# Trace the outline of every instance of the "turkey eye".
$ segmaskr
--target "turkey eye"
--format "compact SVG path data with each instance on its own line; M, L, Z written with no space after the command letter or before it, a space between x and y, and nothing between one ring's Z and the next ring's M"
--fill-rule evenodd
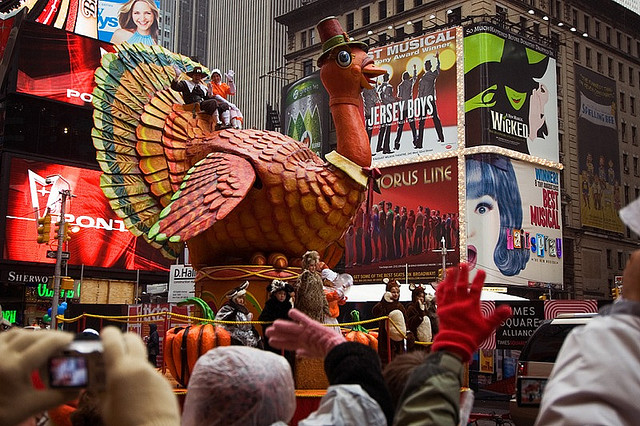
M345 51L344 50L339 52L337 56L336 61L339 66L344 68L348 67L351 63L352 59L350 53L347 51Z

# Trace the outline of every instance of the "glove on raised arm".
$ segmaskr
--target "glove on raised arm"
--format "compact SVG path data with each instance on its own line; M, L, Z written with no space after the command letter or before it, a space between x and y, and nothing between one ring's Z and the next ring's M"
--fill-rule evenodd
M501 322L511 316L511 308L506 305L500 305L489 317L483 317L480 307L480 296L485 277L485 271L478 270L472 283L469 288L469 266L464 262L457 267L448 268L445 280L438 287L436 293L437 307L437 313L439 320L439 332L436 336L432 347L433 351L444 350L457 354L465 362L469 361L473 353Z
M271 327L267 329L266 333L269 338L269 345L280 349L289 350L295 350L299 355L314 358L324 358L332 348L347 340L341 334L337 333L330 327L326 327L309 317L297 309L291 309L288 316L294 321L282 320L276 320Z
M32 416L62 404L77 397L78 390L49 389L37 390L33 387L32 372L39 369L43 370L49 357L60 351L73 340L73 334L56 331L29 331L21 329L15 329L0 333L0 404L0 425L12 425L20 423Z
M234 82L234 78L235 74L233 70L228 70L228 72L224 74L228 82L232 83Z
M104 347L104 356L107 386L106 394L101 398L103 418L107 426L178 426L180 422L179 405L168 381L150 365L147 359L146 349L142 341L137 335L130 333L122 334L116 327L107 327L100 332Z

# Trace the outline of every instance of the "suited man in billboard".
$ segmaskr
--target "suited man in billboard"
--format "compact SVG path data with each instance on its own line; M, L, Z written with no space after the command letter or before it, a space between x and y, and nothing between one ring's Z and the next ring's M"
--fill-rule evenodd
M435 88L436 80L440 72L439 52L435 54L435 60L429 60L425 61L425 71L420 80L418 90L418 97L431 97L426 104L431 106L432 111L431 114L438 137L438 142L444 143L444 136L441 122L438 115L436 103L436 92ZM415 148L422 148L423 144L423 137L425 120L427 111L423 111L420 118L418 129L418 135L414 142ZM426 110L430 109L428 105Z

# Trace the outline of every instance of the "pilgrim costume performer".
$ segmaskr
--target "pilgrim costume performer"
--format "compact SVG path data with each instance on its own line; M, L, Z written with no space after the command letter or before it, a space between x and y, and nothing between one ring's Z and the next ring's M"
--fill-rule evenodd
M213 97L208 87L204 82L204 78L208 77L201 67L197 66L185 74L189 77L189 81L180 79L182 73L176 68L176 77L171 83L171 88L176 91L180 92L186 105L194 104L194 115L195 113L195 104L199 104L201 109L208 114L213 115L216 111L218 107L218 103Z
M246 281L241 285L229 291L225 295L227 301L220 309L215 316L215 320L222 321L232 321L241 322L252 321L254 315L249 312L245 305L245 294L250 282ZM252 324L249 323L245 324L221 324L231 335L231 344L262 348L262 342L259 334Z

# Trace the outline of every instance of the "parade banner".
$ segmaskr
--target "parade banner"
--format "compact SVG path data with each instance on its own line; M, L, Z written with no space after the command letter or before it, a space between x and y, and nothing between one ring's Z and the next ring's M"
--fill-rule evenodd
M553 161L559 162L559 150L556 69L556 61L551 50L539 45L524 37L507 32L488 23L482 23L465 27L464 48L465 126L465 146L494 145Z
M135 2L132 0L100 0L99 4L97 18L98 24L98 38L103 41L115 44L119 44L125 41L130 43L141 42L145 44L157 44L158 33L159 29L159 18L160 2L157 0L144 0ZM143 34L150 33L151 37L144 37ZM122 26L124 22L125 27Z
M22 93L51 99L91 108L92 92L95 86L94 77L95 70L100 66L101 57L105 53L114 50L112 45L89 38L80 36L53 28L28 22L23 22L19 37L20 48L16 50L18 67L17 76L16 91Z
M36 218L45 216L47 209L52 215L51 231L55 231L55 222L59 221L61 199L60 191L70 189L74 196L67 204L65 219L71 230L71 238L63 249L69 253L69 264L133 270L168 270L171 261L162 257L159 251L146 243L142 237L136 237L127 230L123 222L112 210L100 187L100 171L16 158L10 160L10 173L6 220L4 259L13 261L55 263L55 258L47 258L47 251L56 250L57 240L51 238L48 244L38 244Z
M617 119L617 94L615 81L582 67L575 65L577 142L578 146L578 167L581 192L580 201L581 221L582 225L620 233L624 233L624 226L618 214L621 207L621 187Z
M457 88L463 84L457 72L460 61L457 48L461 40L462 29L451 28L442 31L371 49L369 53L376 65L386 70L389 74L378 77L374 88L363 92L365 120L371 143L374 165L383 166L399 160L406 162L415 162L423 160L425 155L440 153L457 149L459 143L457 134L458 116Z
M466 183L467 259L473 269L482 269L487 273L486 283L558 289L562 288L563 272L562 268L563 250L560 198L559 171L493 154L482 154L466 158Z
M413 282L424 282L435 281L442 269L442 254L433 250L441 250L443 238L447 250L446 265L457 264L459 260L458 183L457 158L450 158L441 160L384 168L378 181L382 194L374 194L372 210L368 216L362 207L345 236L345 271L352 275L355 283L381 283L383 278L396 279L403 281L407 278Z
M284 87L282 93L282 118L284 122L283 129L284 133L296 140L303 142L313 151L320 156L329 151L329 122L331 118L329 108L328 94L320 79L319 72L315 73Z

